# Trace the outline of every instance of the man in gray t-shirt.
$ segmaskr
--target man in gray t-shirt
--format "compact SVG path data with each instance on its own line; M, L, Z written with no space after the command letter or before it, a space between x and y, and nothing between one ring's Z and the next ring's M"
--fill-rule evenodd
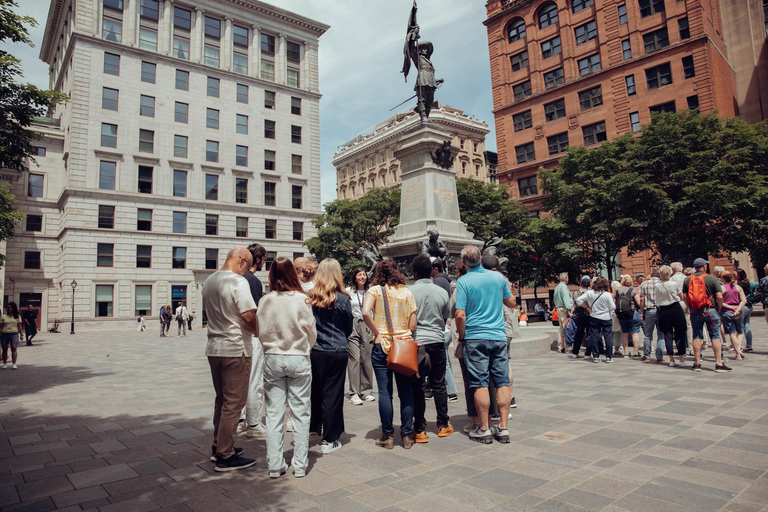
M445 378L446 368L446 354L444 342L445 322L450 315L449 298L445 290L431 282L432 264L428 256L417 256L412 263L412 269L416 283L408 288L413 293L417 308L417 326L414 338L419 346L419 378L413 380L414 408L414 440L418 443L428 443L425 414L426 404L423 387L424 378L428 377L433 393L437 416L438 437L445 437L454 432L449 423Z

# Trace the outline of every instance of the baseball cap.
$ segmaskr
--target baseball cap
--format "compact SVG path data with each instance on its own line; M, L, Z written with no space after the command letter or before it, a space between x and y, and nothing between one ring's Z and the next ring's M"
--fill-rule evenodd
M693 266L696 268L704 267L708 265L708 261L702 258L696 258L693 263Z

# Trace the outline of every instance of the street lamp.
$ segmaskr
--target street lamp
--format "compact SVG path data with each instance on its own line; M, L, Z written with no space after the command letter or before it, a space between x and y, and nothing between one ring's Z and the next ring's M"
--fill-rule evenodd
M73 279L71 283L72 291L72 310L71 325L71 329L70 334L75 334L74 320L75 302L75 291L77 284L76 280Z

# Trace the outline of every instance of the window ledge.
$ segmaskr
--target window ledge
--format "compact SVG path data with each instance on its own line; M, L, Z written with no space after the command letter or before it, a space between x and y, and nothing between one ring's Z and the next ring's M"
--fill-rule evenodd
M194 166L193 167L193 163L176 160L168 160L169 166L173 168L173 169L192 170Z
M134 155L133 158L135 163L141 165L145 165L158 166L160 162L160 159L155 157L149 157Z
M102 160L114 161L115 162L120 162L124 161L124 157L123 153L101 150L98 149L93 151L96 157Z
M205 164L201 164L200 166L202 170L206 172L220 174L224 174L224 167L222 166L216 166Z

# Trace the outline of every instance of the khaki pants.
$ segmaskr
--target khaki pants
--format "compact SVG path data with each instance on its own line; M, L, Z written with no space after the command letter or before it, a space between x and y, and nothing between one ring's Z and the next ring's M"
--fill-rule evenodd
M568 309L559 307L558 306L557 310L559 318L559 331L558 346L558 350L562 351L565 347L565 328L568 318Z
M214 426L213 445L216 449L217 456L227 459L234 455L234 441L241 412L246 402L251 364L251 357L212 357L208 357L214 387L216 394L213 422Z

